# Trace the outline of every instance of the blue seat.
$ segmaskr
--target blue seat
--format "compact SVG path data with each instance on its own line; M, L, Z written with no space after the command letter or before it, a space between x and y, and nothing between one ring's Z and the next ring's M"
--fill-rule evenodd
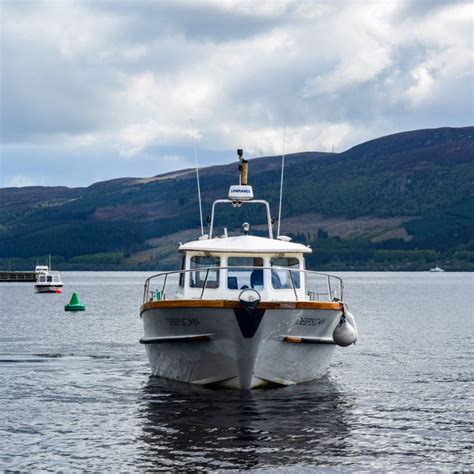
M252 271L250 278L250 280L252 288L258 287L262 288L263 286L263 270L259 269L256 269Z
M228 277L228 288L231 289L238 289L238 284L237 277Z

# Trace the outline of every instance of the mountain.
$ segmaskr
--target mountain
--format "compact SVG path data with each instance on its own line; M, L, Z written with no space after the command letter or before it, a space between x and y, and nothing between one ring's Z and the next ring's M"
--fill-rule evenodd
M304 152L286 155L283 207L281 227L283 233L292 235L294 239L311 245L314 251L308 262L312 268L338 270L351 269L426 269L437 264L452 270L474 270L474 187L474 127L417 130L395 134L366 142L341 153ZM86 188L46 187L0 188L0 266L9 258L13 267L31 268L37 257L52 254L55 267L61 269L157 269L173 267L177 264L176 251L178 242L198 237L200 227L195 173L191 168L146 178L122 178L96 183ZM250 180L257 198L270 200L274 217L278 214L281 155L250 160ZM228 164L200 169L203 208L206 216L215 199L226 197L229 186L237 181L237 159ZM241 209L240 215L232 217L227 210L222 215L230 231L238 232L243 219L250 221L256 234L262 231L263 215Z

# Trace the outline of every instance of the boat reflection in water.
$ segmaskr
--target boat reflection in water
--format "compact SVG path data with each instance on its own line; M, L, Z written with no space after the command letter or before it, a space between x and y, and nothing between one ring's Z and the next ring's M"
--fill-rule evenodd
M341 456L350 451L348 444L352 415L352 400L337 390L337 386L325 377L313 383L259 391L234 391L187 385L152 377L143 390L142 414L143 424L140 440L144 450L137 460L142 469L205 470L228 469L244 469L301 465L308 466L322 466L341 465Z

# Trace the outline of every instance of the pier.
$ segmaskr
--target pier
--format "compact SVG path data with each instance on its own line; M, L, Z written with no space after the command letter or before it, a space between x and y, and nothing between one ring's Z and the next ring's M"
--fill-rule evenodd
M36 282L36 271L0 271L0 282Z

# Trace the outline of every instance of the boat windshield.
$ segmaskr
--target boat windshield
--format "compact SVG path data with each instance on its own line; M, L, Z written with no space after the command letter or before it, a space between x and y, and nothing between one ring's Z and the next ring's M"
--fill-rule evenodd
M60 278L61 277L57 274L39 274L37 278L37 282L42 283L56 283L61 281Z
M227 283L228 289L235 290L239 290L249 288L262 289L264 285L263 280L263 269L255 268L244 268L247 267L263 267L263 258L259 257L228 257L228 272Z
M293 283L295 288L300 288L300 272L296 271L289 271L285 268L290 268L299 269L300 267L298 258L292 257L275 257L271 262L272 267L286 267L284 268L272 269L272 287L275 289L288 289L293 288Z
M219 284L219 269L212 269L208 271L209 267L220 267L220 260L218 257L208 256L193 256L191 259L191 265L190 280L190 288L202 288L206 285L206 288L218 288Z

